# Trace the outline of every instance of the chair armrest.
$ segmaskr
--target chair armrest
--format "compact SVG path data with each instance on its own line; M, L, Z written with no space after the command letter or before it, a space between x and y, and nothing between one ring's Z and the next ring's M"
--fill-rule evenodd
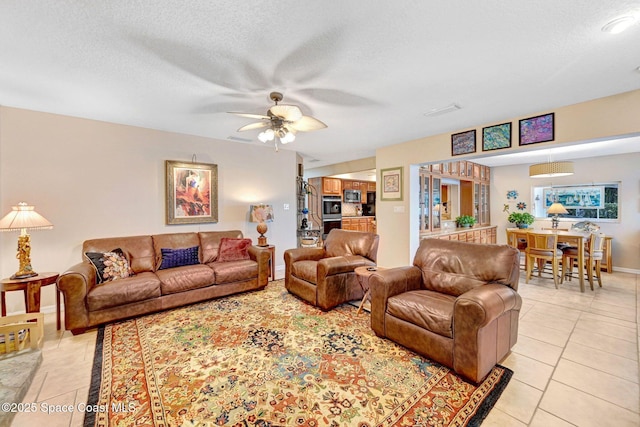
M501 355L506 354L517 338L517 329L519 312L522 304L522 300L515 290L506 285L498 284L488 284L473 289L459 296L454 303L453 326L453 337L454 369L462 375L476 382L481 381L495 363L499 362Z
M86 301L88 293L92 288L96 286L96 273L94 268L87 260L71 267L60 276L57 281L57 289L64 294L65 329L69 330L86 328L89 323L89 318L88 309Z
M336 274L349 273L354 271L356 267L365 266L375 266L375 263L367 258L357 255L347 255L343 256L339 256L319 259L318 264L318 271L317 269L318 280L323 277L331 276Z
M420 269L414 266L405 266L396 268L376 270L369 278L369 289L371 293L371 326L375 333L380 336L386 336L385 329L385 317L387 301L390 297L409 291L420 289L422 285L422 273Z
M317 261L323 258L325 255L324 248L315 247L313 248L301 248L287 249L284 254L285 264L292 263L303 260L312 260Z
M519 309L522 303L521 297L517 293L517 292L508 286L500 284L490 284L477 287L459 296L454 303L454 334L457 338L458 328L465 329L471 328L476 330L490 323L506 312L515 309Z

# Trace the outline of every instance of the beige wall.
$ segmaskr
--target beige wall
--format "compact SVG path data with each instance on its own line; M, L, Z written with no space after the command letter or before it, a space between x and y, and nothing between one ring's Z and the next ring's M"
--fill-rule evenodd
M240 229L255 241L257 236L255 225L247 222L249 205L256 202L272 203L275 211L275 221L269 224L268 241L276 246L276 266L283 267L283 250L296 246L295 183L297 158L295 152L282 150L276 153L273 148L224 141L5 107L0 107L0 215L4 216L18 202L27 201L55 225L53 230L32 231L32 265L36 271L63 271L81 259L81 243L88 238L188 231ZM191 161L194 154L199 162L217 164L219 177L219 222L215 224L189 225L165 225L165 160ZM19 268L15 258L17 233L0 233L0 270L3 277L8 277ZM21 293L11 291L8 295L8 312L25 311ZM42 293L42 307L54 305L54 286L47 286ZM286 211L282 208L285 203L291 207Z
M601 139L612 136L620 136L640 133L640 90L638 90L574 105L541 112L532 112L526 116L512 118L515 142L510 149L501 150L500 154L537 149L554 145ZM380 240L379 264L385 266L407 265L411 263L418 244L418 164L451 159L450 132L381 148L376 151L376 168L404 167L403 202L382 201L378 193L376 212ZM640 169L632 162L615 163L609 174L603 174L602 179L608 181L621 181L626 195L631 198L623 202L631 206L623 212L622 222L616 228L614 249L617 253L614 265L627 269L640 270L640 259L638 248L640 233L638 187L640 179ZM555 111L555 141L521 148L517 143L517 127L519 119ZM591 182L594 178L591 170L600 167L600 160L594 161L585 160L572 179L582 183ZM491 195L492 205L492 219L500 216L502 206L499 202L502 190L497 189L495 177L492 177ZM456 159L476 159L495 154L479 152L473 155L456 156ZM483 124L476 127L477 135L481 135L482 127L505 122L509 118L497 122ZM503 180L505 175L497 170L498 179ZM505 232L501 227L498 231L499 236ZM528 168L521 166L518 170L523 169L525 174ZM469 127L452 132L473 129Z

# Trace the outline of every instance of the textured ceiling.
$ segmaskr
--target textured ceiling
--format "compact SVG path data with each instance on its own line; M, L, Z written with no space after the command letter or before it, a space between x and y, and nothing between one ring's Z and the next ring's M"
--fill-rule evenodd
M245 1L119 0L84 2L65 0L2 0L0 10L0 104L221 139L244 138L236 143L258 144L257 131L235 132L252 120L231 115L228 110L263 114L271 104L267 95L273 90L284 92L285 102L299 105L304 113L326 122L329 128L302 134L284 149L296 150L304 157L307 168L373 156L376 148L440 133L450 132L640 88L640 28L638 24L618 36L601 32L603 24L621 15L640 12L639 2L615 0L466 1ZM463 109L437 117L425 117L424 112L455 103Z

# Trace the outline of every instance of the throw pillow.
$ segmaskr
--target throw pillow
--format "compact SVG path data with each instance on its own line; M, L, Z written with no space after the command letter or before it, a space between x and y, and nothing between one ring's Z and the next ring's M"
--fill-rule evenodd
M183 266L199 264L200 263L198 254L200 250L198 246L179 249L161 248L162 260L159 270Z
M250 259L248 250L252 243L251 239L245 238L222 238L220 242L218 261L233 261Z
M99 253L101 252L86 252L85 255L89 260L95 269L97 277L97 283L99 284L123 278L126 278L134 275L127 259L122 249L116 248L109 252Z

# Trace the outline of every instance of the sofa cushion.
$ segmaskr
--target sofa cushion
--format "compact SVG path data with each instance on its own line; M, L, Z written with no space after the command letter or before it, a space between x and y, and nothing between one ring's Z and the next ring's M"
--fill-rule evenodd
M242 232L238 230L232 230L230 231L222 231L200 232L198 234L200 241L202 263L206 264L217 260L219 252L220 243L222 238L242 238L243 236Z
M233 261L246 260L250 259L248 250L252 243L251 239L240 238L242 239L234 238L230 238L224 237L220 242L219 253L217 261L223 262L228 261Z
M214 283L214 275L212 269L202 264L192 265L160 270L156 272L161 282L161 289L162 295L177 293L208 286Z
M159 270L197 264L199 264L199 246L194 246L189 248L178 248L180 249L164 248L161 249L162 257L162 261Z
M96 271L96 275L97 283L100 284L107 282L132 276L133 274L126 256L119 247L108 252L86 252L85 254Z
M160 285L160 281L154 273L148 272L144 272L131 277L109 282L103 285L92 288L87 296L87 304L90 311L95 311L159 297L161 296Z
M404 320L436 334L450 338L453 338L453 326L452 322L455 297L441 293L425 290L418 290L403 293L388 299L387 308L387 312L397 318Z
M114 248L121 248L128 260L133 273L136 274L147 271L154 271L155 267L155 261L153 243L151 236L131 236L127 237L123 237L103 238L86 240L83 244L82 253L91 252L106 252L110 251Z
M184 233L178 233L158 234L152 236L156 267L158 270L162 262L162 249L179 249L190 248L200 245L200 241L197 233L193 232L188 232Z
M258 262L251 260L241 260L237 261L215 262L206 265L213 271L215 284L221 284L240 281L250 280L258 277Z
M294 262L291 266L291 275L298 278L317 285L317 269L318 261L312 260L302 260Z

